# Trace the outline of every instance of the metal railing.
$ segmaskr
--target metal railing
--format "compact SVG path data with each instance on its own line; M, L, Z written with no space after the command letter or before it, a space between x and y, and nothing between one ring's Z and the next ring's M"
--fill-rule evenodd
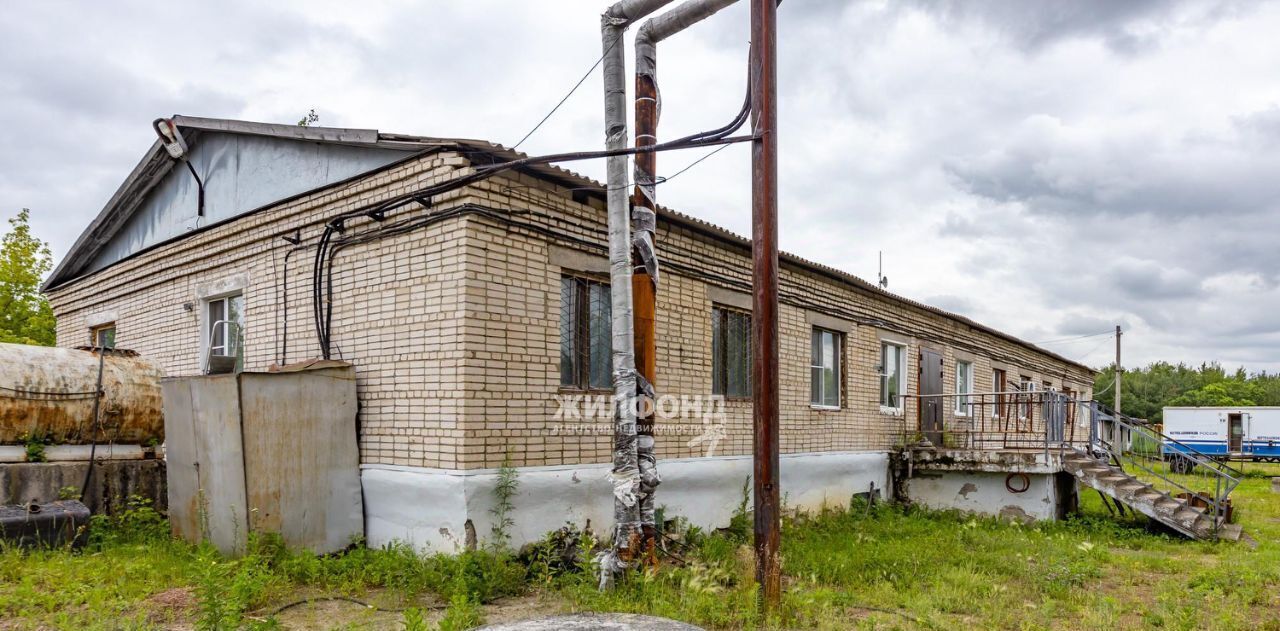
M1229 497L1244 475L1238 470L1158 431L1155 427L1115 412L1093 400L1076 400L1067 394L1053 390L1019 391L931 395L903 394L901 437L903 447L928 446L935 448L989 451L1042 451L1047 456L1052 452L1076 451L1115 465L1160 492L1179 498L1215 517L1215 530L1229 519Z
M915 402L910 414L902 414L902 437L905 445L926 441L934 447L952 449L1004 451L1048 451L1072 448L1082 449L1089 443L1088 402L1074 399L1067 394L1053 390L1015 391L933 395L905 394L901 398Z
M1230 507L1229 496L1242 479L1243 473L1223 461L1201 453L1191 446L1163 434L1154 427L1121 415L1096 402L1090 402L1088 407L1091 420L1089 436L1090 453L1100 459L1106 459L1162 492L1183 499L1195 507L1202 508L1214 518L1214 531L1228 519Z
M233 372L237 371L241 360L242 344L242 327L238 322L231 320L219 320L210 324L208 344L206 350L203 370L204 374L211 374ZM218 353L214 352L214 348L221 348L224 352ZM222 345L216 343L221 332Z

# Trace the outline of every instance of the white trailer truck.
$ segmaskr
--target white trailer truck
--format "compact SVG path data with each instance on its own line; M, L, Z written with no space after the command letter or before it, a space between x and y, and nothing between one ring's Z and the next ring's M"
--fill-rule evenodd
M1280 462L1280 407L1165 407L1163 413L1163 433L1171 439L1162 445L1162 452L1166 457L1192 449L1207 456L1222 459Z

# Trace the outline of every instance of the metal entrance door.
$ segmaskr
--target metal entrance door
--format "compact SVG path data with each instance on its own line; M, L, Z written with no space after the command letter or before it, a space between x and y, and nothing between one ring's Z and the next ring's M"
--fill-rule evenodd
M1241 453L1244 433L1244 423L1243 414L1238 413L1228 414L1228 453Z
M939 447L943 446L943 417L944 401L942 396L928 396L943 394L943 360L942 355L934 351L922 349L919 354L918 373L918 392L920 396L919 415L920 427L925 437L934 445Z

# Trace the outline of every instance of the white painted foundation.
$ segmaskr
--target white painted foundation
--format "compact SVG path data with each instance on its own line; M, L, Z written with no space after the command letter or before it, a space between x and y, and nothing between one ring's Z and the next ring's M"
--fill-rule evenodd
M1057 518L1060 500L1053 473L1019 473L970 471L916 472L913 477L902 482L903 489L909 501L937 510L956 510L1023 520L1053 520ZM1019 478L1010 482L1016 488L1021 488L1023 481L1019 476L1026 475L1029 483L1027 490L1020 493L1010 492L1006 486L1006 478L1011 475Z
M403 541L422 551L456 552L465 546L468 519L480 543L490 537L497 469L463 471L380 465L362 465L366 538L372 548ZM569 522L605 535L611 529L613 513L612 485L606 479L611 465L603 464L520 468L518 493L514 500L512 545L534 541ZM781 455L780 462L781 485L786 507L813 511L825 506L846 506L854 493L866 493L873 482L882 499L889 496L889 458L886 452L833 452ZM659 461L662 482L657 497L667 519L678 515L703 528L724 527L743 500L742 488L751 473L752 459L748 456Z

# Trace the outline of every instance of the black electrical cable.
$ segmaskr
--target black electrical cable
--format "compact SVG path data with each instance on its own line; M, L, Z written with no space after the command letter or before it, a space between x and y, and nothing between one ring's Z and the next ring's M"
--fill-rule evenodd
M71 399L87 398L96 395L96 391L50 391L28 390L4 386L0 386L0 390L13 393L9 397L31 400L44 400L49 397L61 397Z
M91 430L91 448L85 476L81 487L80 502L84 503L88 493L88 487L92 476L100 423L100 406L103 395L103 375L107 350L105 347L99 347L97 351L99 355L99 363L96 388L96 395L92 409L93 423Z
M478 167L472 173L422 189L397 196L380 203L341 213L326 223L324 231L321 235L314 263L312 287L315 327L322 358L331 359L332 294L332 258L337 252L329 250L335 232L344 232L346 220L362 216L384 219L387 212L415 202L429 208L431 198L513 169L534 165L699 147L730 144L755 140L757 136L729 136L745 123L750 106L748 101L730 123L719 128L690 135L675 140L648 146L589 152L572 152L529 157Z
M514 151L530 137L557 112L560 107L566 102L595 70L618 42L623 40L617 37L588 70L559 102L523 137L510 148Z

